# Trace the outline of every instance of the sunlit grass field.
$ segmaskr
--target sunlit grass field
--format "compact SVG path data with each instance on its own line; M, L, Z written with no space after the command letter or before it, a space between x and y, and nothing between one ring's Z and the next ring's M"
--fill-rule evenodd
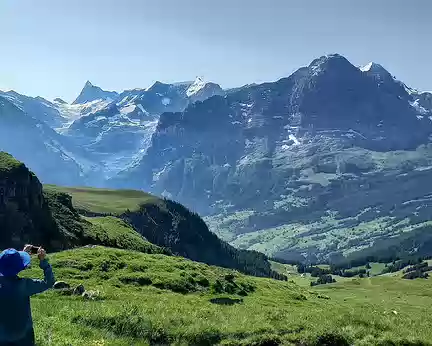
M183 258L158 254L154 255L101 247L87 247L49 255L57 280L65 280L74 287L82 283L90 293L89 298L53 291L32 298L33 311L38 345L244 345L427 345L432 338L432 317L430 313L432 304L432 280L404 280L397 277L377 277L361 279L349 279L339 283L311 288L294 283L246 276L236 272L190 261ZM35 264L32 269L23 272L24 276L41 277L40 271Z
M98 213L120 214L126 211L127 209L131 211L138 209L141 204L156 203L161 200L154 196L141 191L131 190L119 190L103 189L83 187L65 187L50 185L44 185L44 190L63 192L70 194L72 197L74 207L78 209Z

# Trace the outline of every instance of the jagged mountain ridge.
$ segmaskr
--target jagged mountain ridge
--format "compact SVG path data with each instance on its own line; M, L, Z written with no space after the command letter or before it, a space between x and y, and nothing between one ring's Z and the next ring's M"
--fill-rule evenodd
M23 112L26 113L37 120L45 123L52 128L56 128L62 125L65 120L62 115L53 103L40 97L29 97L18 93L13 91L4 92L0 91L0 96L6 99L13 104Z
M34 133L43 131L48 138L54 137L56 141L39 139L40 145L50 147L66 161L73 162L76 167L72 171L78 172L73 180L57 173L60 178L53 180L54 170L43 167L51 167L50 156L45 149L38 150L47 158L45 164L37 165L29 156L33 154L30 148L26 151L8 145L4 148L19 158L27 161L45 182L61 184L95 185L100 186L104 185L104 181L141 159L148 145L160 114L166 111L181 111L191 102L224 92L219 85L205 82L201 78L198 88L195 82L168 84L157 82L150 88L129 90L121 93L106 91L86 81L80 94L71 105L59 98L51 102L39 97L34 98L21 95L13 91L0 93L0 97L3 97L30 119L26 122L33 122ZM54 165L58 171L70 171L70 165L57 160ZM14 137L13 125L7 135ZM189 88L195 87L194 92L188 94ZM7 112L12 112L8 107Z
M318 238L303 248L294 242L320 234L312 224L332 215L342 218L355 218L349 222L356 226L358 215L371 206L374 213L390 213L387 198L396 202L397 217L407 217L416 210L402 211L409 198L422 198L432 191L411 187L405 198L388 186L386 179L394 179L400 174L409 174L401 183L409 187L417 172L406 167L426 169L430 163L429 144L432 131L432 108L427 106L428 93L421 94L407 87L379 65L371 64L369 68L359 69L340 55L330 55L314 60L308 67L302 68L289 77L275 82L241 88L223 97L216 97L191 105L183 112L162 114L150 146L139 164L112 180L112 185L150 189L156 193L176 199L201 212L218 219L213 230L238 246L256 249L288 258L302 256L327 256L332 252L340 256L348 247L343 242L333 250L320 249ZM302 229L297 236L285 231L291 228ZM272 249L266 248L268 241L259 240L268 236ZM266 233L270 227L276 235ZM427 180L427 170L421 174Z
M84 86L84 87L79 95L72 104L82 104L98 100L115 100L118 96L117 92L103 90L99 87L94 85L89 81L87 81Z
M363 72L352 65L344 58L338 55L334 55L315 60L308 68L302 68L291 76L274 83L267 83L241 89L223 98L213 98L201 103L192 105L182 113L166 113L161 116L147 156L143 159L142 164L152 166L154 171L158 171L158 161L166 162L176 158L184 158L200 152L205 153L208 145L214 147L215 156L211 160L217 165L230 165L248 153L254 139L264 136L273 143L266 143L263 153L270 155L283 150L327 136L337 138L341 147L356 145L373 150L382 151L402 149L412 149L421 144L427 142L432 128L432 122L427 117L420 115L418 109L412 105L415 101L413 96L404 89L399 90L400 82L393 80L383 83L389 73L385 70L384 77L377 79L377 73L369 74L370 70ZM146 183L150 185L156 180L152 175ZM398 89L398 93L390 92L392 87ZM237 147L242 151L233 157ZM159 156L159 152L164 152L165 157ZM209 141L203 141L208 136Z
M167 112L184 110L191 102L224 93L218 84L204 82L201 78L194 82L168 84L157 82L147 89L136 89L124 91L114 100L105 104L101 107L76 119L64 132L71 140L76 141L77 145L86 149L86 158L92 162L97 162L106 179L116 175L120 171L134 164L141 159L149 144L160 114ZM102 185L99 172L94 179L91 179L93 185Z
M67 104L57 100L51 103L60 115L61 127L57 129L58 143L54 146L61 156L77 166L80 184L151 189L155 193L179 200L195 210L210 215L208 220L212 226L216 220L219 227L212 228L235 246L256 249L271 254L280 254L284 257L310 255L329 256L332 251L339 255L349 250L351 240L359 241L364 248L367 240L356 235L338 242L334 251L317 238L331 239L327 227L316 226L316 222L324 225L323 218L339 218L337 229L368 219L379 213L424 219L430 207L413 203L411 199L428 200L428 167L432 165L430 150L432 94L418 92L397 80L379 64L372 63L358 69L338 54L317 59L288 77L272 83L254 84L223 91L219 86L204 82L199 78L193 82L166 84L158 82L146 89L135 89L122 92L114 99L98 99L82 104ZM406 197L399 194L386 183L398 178ZM52 169L45 171L35 169L46 183L57 173ZM420 189L411 184L411 179L420 179L427 187ZM63 173L65 165L58 160L54 166ZM70 177L61 177L61 183L70 185ZM22 112L34 120L41 115ZM389 207L388 200L396 201L395 206ZM295 236L285 229L295 229ZM306 238L306 245L298 245Z
M70 153L72 146L70 142L65 138L60 135L45 123L34 118L22 109L17 107L11 100L0 95L0 150L12 152L19 160L25 160L32 168L35 173L43 175L43 180L58 183L63 181L67 181L71 184L80 184L82 171L79 165Z

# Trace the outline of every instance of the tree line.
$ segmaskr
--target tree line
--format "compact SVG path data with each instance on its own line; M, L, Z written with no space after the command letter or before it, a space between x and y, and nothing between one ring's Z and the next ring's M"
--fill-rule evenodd
M310 273L312 277L319 277L330 274L339 276L344 277L365 276L369 275L367 269L362 268L358 269L349 269L351 270L344 269L340 269L332 265L329 266L329 268L321 268L317 266L310 265L310 266L302 264L298 264L297 267L299 273Z

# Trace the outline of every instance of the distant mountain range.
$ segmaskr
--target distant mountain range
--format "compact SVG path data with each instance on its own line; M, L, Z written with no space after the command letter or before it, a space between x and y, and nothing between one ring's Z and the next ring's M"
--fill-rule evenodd
M328 259L372 248L383 239L395 239L425 226L432 214L432 149L432 94L416 91L395 78L381 65L373 63L358 68L340 55L335 54L321 57L287 77L275 82L224 90L218 85L198 78L193 82L166 84L158 82L146 89L135 89L122 92L108 92L87 82L77 99L70 105L59 99L50 102L41 98L32 98L12 92L0 93L0 148L27 162L44 182L68 185L88 185L142 189L177 200L207 216L208 223L217 234L237 246L262 251L268 254L288 258Z
M18 94L14 91L0 92L0 111L10 118L8 123L6 117L0 119L1 128L4 132L2 149L9 151L16 157L27 162L31 168L47 182L65 184L104 185L104 181L138 161L146 151L160 115L165 112L183 111L190 103L202 101L211 96L226 94L219 85L206 82L200 77L193 82L166 84L157 82L149 88L128 90L121 93L106 91L87 81L77 99L71 105L59 98L51 102L39 97L34 98ZM18 146L13 139L20 139L23 135L27 140L20 140ZM22 116L26 121L19 121ZM25 131L18 130L25 126Z

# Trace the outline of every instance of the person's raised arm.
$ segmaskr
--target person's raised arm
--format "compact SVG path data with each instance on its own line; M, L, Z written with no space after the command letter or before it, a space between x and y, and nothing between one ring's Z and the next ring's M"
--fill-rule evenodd
M38 250L38 257L40 261L40 267L44 272L44 280L30 279L25 279L25 294L29 296L43 292L53 287L55 281L51 265L48 262L46 258L46 252L41 246Z

